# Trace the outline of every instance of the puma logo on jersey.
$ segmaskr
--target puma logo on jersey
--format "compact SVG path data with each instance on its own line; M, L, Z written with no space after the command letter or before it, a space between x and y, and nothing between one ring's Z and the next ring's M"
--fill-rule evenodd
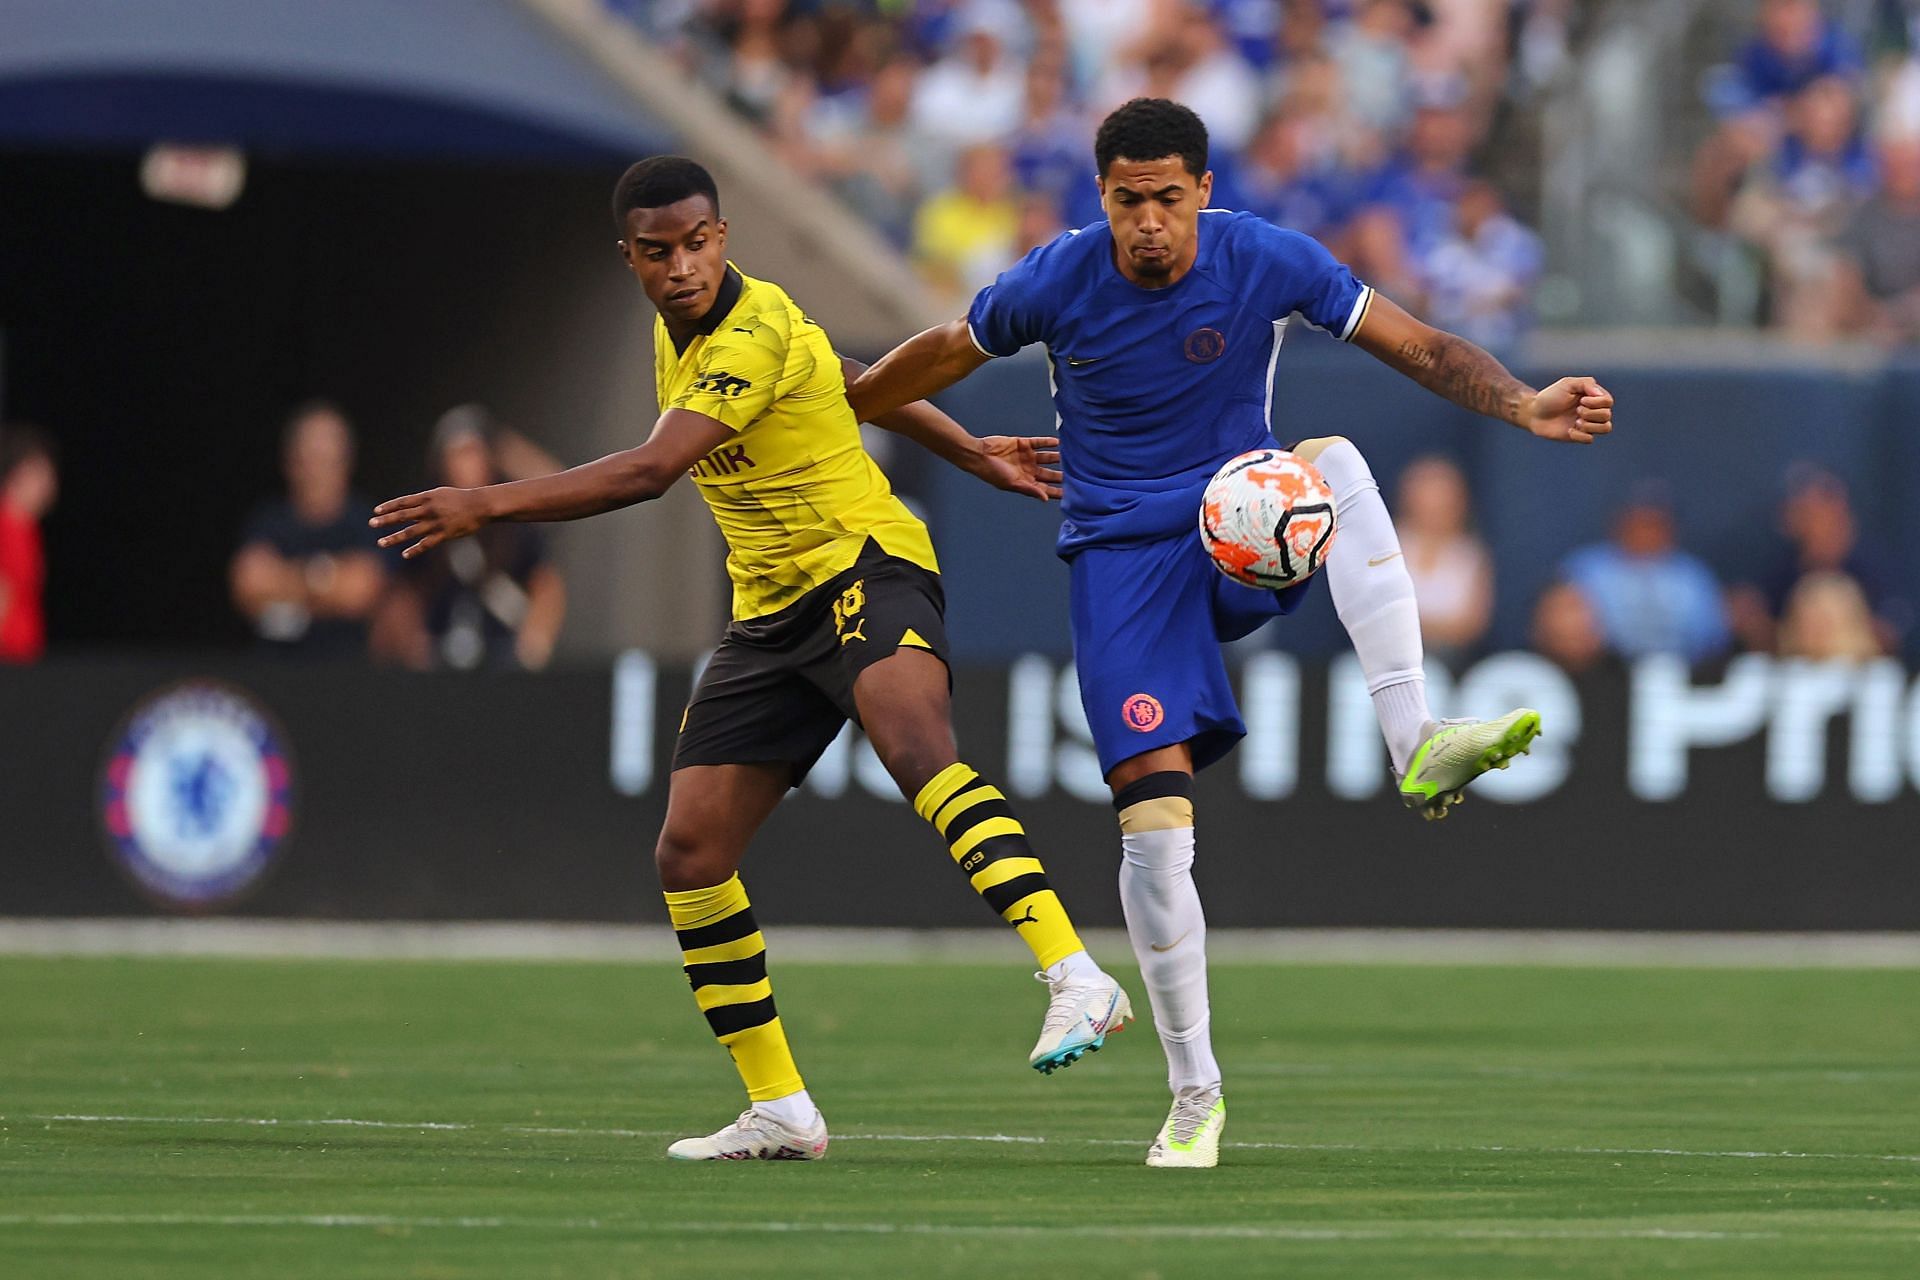
M751 382L743 378L723 372L714 372L703 375L692 384L693 390L728 398L734 398L752 386Z
M696 463L690 469L689 474L695 477L709 477L734 474L742 470L755 468L757 463L748 455L744 445L732 445L716 450Z
M842 645L856 639L864 642L868 639L862 634L866 619L861 617L855 625L847 628L840 634L839 640Z

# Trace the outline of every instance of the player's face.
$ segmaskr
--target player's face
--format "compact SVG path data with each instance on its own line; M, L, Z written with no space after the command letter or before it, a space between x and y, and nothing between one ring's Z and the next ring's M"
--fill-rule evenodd
M697 195L663 207L631 210L626 215L626 236L620 241L622 255L651 302L669 322L695 323L704 317L715 301L726 270L726 224L704 195Z
M1151 288L1173 283L1191 267L1197 253L1197 217L1211 195L1212 172L1195 178L1177 155L1150 161L1116 159L1099 181L1103 205L1113 234L1120 269L1131 280Z

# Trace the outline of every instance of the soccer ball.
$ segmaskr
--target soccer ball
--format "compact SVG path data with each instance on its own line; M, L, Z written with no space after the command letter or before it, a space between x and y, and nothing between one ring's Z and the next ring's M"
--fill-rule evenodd
M1244 453L1227 462L1207 484L1199 513L1199 533L1216 567L1229 578L1248 586L1277 590L1303 582L1321 567L1337 527L1332 493L1321 471L1292 452L1268 448Z

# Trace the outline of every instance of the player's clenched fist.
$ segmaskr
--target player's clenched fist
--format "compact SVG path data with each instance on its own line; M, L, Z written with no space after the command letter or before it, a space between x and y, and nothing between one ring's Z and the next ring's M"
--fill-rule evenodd
M1561 380L1535 394L1525 424L1532 434L1544 439L1586 444L1612 430L1613 396L1591 377L1568 377Z
M445 487L389 500L377 506L369 524L375 529L394 528L398 530L379 538L378 546L388 548L404 545L403 557L411 558L446 542L472 534L489 521L486 498L479 490Z

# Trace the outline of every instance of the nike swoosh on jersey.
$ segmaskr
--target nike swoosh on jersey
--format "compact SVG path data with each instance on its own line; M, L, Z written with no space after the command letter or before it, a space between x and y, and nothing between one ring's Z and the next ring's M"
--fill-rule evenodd
M1077 358L1069 356L1065 358L1067 363L1071 367L1081 367L1096 362L1103 357Z
M1369 567L1377 567L1386 563L1402 555L1402 551L1397 551L1383 556L1369 558L1368 563Z
M1178 946L1191 931L1189 930L1164 946L1156 943L1150 943L1150 948L1156 952L1168 952Z

